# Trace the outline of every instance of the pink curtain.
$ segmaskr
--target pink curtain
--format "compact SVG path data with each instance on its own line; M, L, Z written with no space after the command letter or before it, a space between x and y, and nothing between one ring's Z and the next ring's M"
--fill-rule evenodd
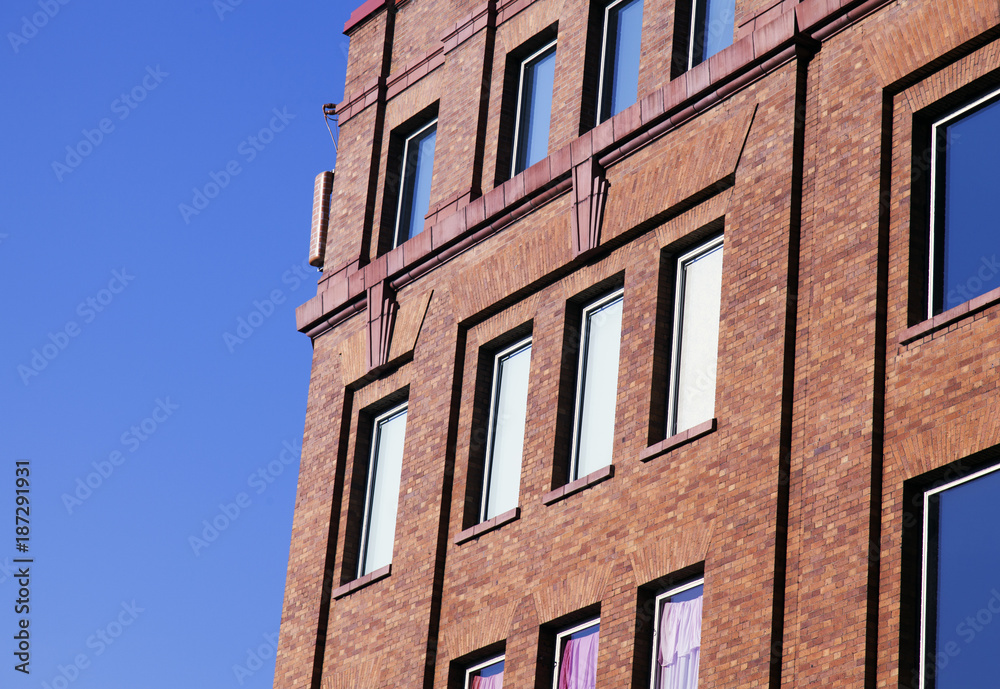
M594 689L596 682L596 674L599 633L595 633L573 640L567 640L564 645L560 666L558 689Z
M502 689L503 681L503 672L502 672L486 677L475 676L473 680L471 689Z
M695 599L676 603L666 603L661 617L657 658L657 689L696 689L698 681L702 611L703 598L699 596Z

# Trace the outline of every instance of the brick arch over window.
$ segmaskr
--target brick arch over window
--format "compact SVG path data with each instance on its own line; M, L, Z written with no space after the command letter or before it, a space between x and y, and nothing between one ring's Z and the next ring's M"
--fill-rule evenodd
M914 11L904 3L882 13L880 20L866 26L866 52L869 62L876 73L883 89L931 62L940 55L980 35L1000 23L1000 5L993 3L977 3L966 0L937 0ZM940 30L943 25L951 28L947 33Z
M536 590L533 595L539 621L543 622L556 619L599 602L603 599L616 561L612 560L602 568L595 568L571 575L549 587Z
M921 433L910 433L895 446L889 449L886 454L887 464L902 468L902 474L908 478L924 474L955 460L963 458L1000 444L1000 402L992 401L974 417L963 419L962 433L956 433L952 424L940 424Z
M367 656L365 659L336 665L336 669L326 670L321 689L356 689L360 687L368 687L372 689L378 689L383 687L382 669L390 662L390 658Z
M658 539L649 545L631 554L632 568L637 587L706 559L711 545L715 525L714 521L686 526L677 539Z
M478 614L465 616L457 624L444 628L442 636L443 657L458 658L490 645L507 639L510 633L512 621L520 601L515 600L505 604L489 604L481 606L476 610Z

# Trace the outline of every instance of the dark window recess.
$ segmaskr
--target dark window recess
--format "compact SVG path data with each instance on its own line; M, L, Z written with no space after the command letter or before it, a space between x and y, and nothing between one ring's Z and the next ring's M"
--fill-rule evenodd
M501 103L500 125L494 185L499 185L547 156L554 84L554 70L556 58L556 34L557 25L553 24L507 55Z
M1000 646L1000 584L996 575L1000 570L1000 472L994 467L925 490L923 504L924 532L923 569L921 587L921 621L920 686L924 689L954 689L995 685L1000 666L996 651Z
M711 57L733 43L735 32L735 0L680 0L675 13L674 50L672 73L673 79Z
M926 318L960 305L1000 286L1000 197L996 192L1000 176L994 171L1000 156L1000 91L969 102L930 124L931 180L929 198L928 266Z
M618 0L604 9L603 34L597 120L598 124L617 114L637 101L643 14L643 0Z
M429 207L434 164L437 122L437 104L413 117L393 131L389 136L388 157L378 247L378 254L385 253L423 231Z

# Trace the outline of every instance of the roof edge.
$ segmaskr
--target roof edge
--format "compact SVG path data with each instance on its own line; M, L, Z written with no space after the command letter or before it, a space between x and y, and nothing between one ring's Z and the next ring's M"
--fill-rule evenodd
M356 28L391 3L394 0L367 0L352 12L347 22L345 23L343 33L349 35ZM395 6L399 6L408 0L395 0Z

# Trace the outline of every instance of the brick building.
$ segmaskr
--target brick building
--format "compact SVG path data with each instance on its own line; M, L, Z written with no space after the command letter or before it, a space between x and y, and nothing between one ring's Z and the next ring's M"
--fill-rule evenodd
M749 0L367 0L344 27L351 41L336 174L318 178L316 228L329 202L328 235L314 237L313 260L324 267L316 296L297 309L298 328L313 339L314 354L275 689L424 688L518 687L718 687L996 687L999 681L1000 548L998 503L1000 266L994 164L1000 157L1000 3L993 0Z

